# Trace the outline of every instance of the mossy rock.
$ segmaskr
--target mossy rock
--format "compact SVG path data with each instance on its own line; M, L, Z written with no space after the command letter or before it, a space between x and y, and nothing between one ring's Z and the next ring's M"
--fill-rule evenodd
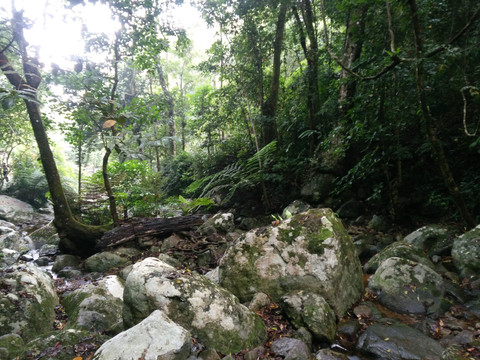
M275 301L279 301L283 295L297 291L303 291L320 294L340 318L346 311L360 296L363 286L363 276L360 263L353 243L340 220L330 209L310 209L309 211L295 215L279 223L262 229L249 231L228 249L221 261L219 268L220 285L232 292L243 302L249 302L255 293L264 292Z
M364 271L367 273L374 273L378 268L382 262L389 258L393 257L397 257L417 262L434 269L435 267L431 260L427 257L423 251L417 247L405 242L395 242L387 247L377 254L372 257L364 266Z

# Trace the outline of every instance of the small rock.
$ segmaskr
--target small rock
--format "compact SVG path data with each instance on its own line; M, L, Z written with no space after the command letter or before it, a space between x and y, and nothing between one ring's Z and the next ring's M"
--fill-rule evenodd
M307 345L300 340L291 338L284 337L278 339L273 342L271 346L271 350L278 355L283 356L285 360L308 360L312 359L312 355Z

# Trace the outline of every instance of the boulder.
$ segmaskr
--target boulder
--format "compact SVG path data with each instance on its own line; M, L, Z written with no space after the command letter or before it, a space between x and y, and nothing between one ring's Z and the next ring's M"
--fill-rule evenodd
M459 271L462 276L468 276L472 275L477 276L480 272L480 224L477 227L454 239L452 250L452 259L455 266Z
M109 270L116 267L123 267L129 264L129 260L125 258L111 252L102 252L93 255L86 259L84 265L86 271L91 272L97 272L101 273Z
M310 205L300 200L295 200L290 204L286 207L284 209L282 213L282 218L287 218L293 215L294 215L308 211L311 207Z
M203 276L188 270L180 271L156 258L148 258L134 265L126 280L124 294L124 309L123 318L126 326L133 326L145 318L156 309L161 310L172 320L188 330L203 343L209 347L226 354L235 353L246 348L252 348L262 343L266 337L266 332L261 319L257 315L241 304L235 296Z
M71 328L89 330L94 330L100 332L106 331L111 333L116 334L124 330L122 317L123 307L123 281L117 276L111 275L100 280L95 284L87 284L82 287L64 295L62 303L69 317L66 328Z
M315 360L347 360L351 359L350 357L344 354L333 351L329 349L320 349L315 355Z
M93 360L143 359L144 360L182 360L187 359L190 353L192 342L191 336L189 332L169 319L162 311L155 310L151 315L138 324L114 337L103 344L95 353Z
M65 255L59 255L56 257L54 262L52 266L52 271L56 273L67 267L74 268L78 268L80 264L80 258L76 256L67 254L63 254Z
M374 275L370 276L368 287L378 294L378 299L381 304L394 311L401 313L424 314L429 314L433 313L438 314L446 310L448 304L443 297L445 293L445 288L442 277L428 266L406 259L396 257L392 257L382 262Z
M333 342L335 336L336 324L335 314L323 297L314 293L306 293L301 291L286 295L281 300L282 308L291 322L296 328L305 327L311 332L318 341L326 341Z
M248 232L229 248L221 260L219 267L219 277L220 285L232 292L243 302L249 302L255 293L264 292L275 301L279 301L283 295L297 291L304 291L321 295L340 318L346 311L360 296L363 286L363 275L360 262L356 254L355 246L341 222L330 209L312 209L304 213L298 214L280 222L278 226L272 226Z
M52 245L58 245L60 241L57 231L52 221L46 225L32 232L30 236L38 249L45 244Z
M52 279L35 265L31 263L13 265L9 269L0 270L0 309L0 336L12 333L20 335L24 341L28 341L40 335L51 330L55 315L54 308L58 303L58 299Z
M3 358L0 354L0 359L14 359L17 354L19 349L24 345L24 342L22 338L17 334L5 334L7 335L0 336L0 349L2 348L6 350L4 355Z
M210 218L203 224L197 230L202 234L206 235L210 235L213 233L218 233L225 234L231 232L235 230L234 217L233 213L219 213Z
M271 351L278 355L282 356L283 359L288 360L309 360L313 358L311 353L307 345L302 341L298 339L291 338L285 337L274 340L271 346Z
M20 257L20 253L17 251L9 249L1 249L0 252L0 269L10 266L16 263Z
M382 262L389 258L393 257L397 257L409 260L420 263L430 268L434 269L435 267L431 260L426 256L422 250L408 243L404 242L395 242L384 249L372 257L364 266L364 271L367 273L374 273L378 268Z
M363 353L367 354L376 358L391 360L415 359L422 360L435 360L440 359L444 348L438 342L417 330L401 323L397 323L390 325L377 323L368 327L366 331L361 335L357 344L357 349Z
M35 248L34 244L30 237L13 230L9 231L5 231L3 235L0 235L0 249L9 249L17 251L21 253L26 252ZM3 229L8 229L7 227Z
M20 225L22 224L31 222L34 218L35 212L32 206L29 204L14 198L4 195L0 195L0 219L10 222L16 225Z
M429 226L424 226L407 235L404 239L404 241L426 252L428 256L439 255L449 255L453 244L453 240L457 232L455 228L447 226L437 225L427 225Z

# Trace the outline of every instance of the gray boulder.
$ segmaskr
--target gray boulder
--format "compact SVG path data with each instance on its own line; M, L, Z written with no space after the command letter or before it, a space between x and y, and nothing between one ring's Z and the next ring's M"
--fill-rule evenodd
M0 249L9 249L17 251L21 253L31 250L35 249L34 243L29 236L26 236L14 230L6 231L9 229L4 227L4 231L3 235L0 235Z
M16 263L20 257L20 253L17 251L9 249L1 249L0 252L0 269L10 266Z
M350 357L344 354L333 351L329 349L320 349L315 355L315 360L348 360L351 358Z
M295 200L290 204L286 207L284 209L282 213L282 218L287 218L293 215L308 211L311 207L310 205L300 200Z
M346 311L360 296L363 286L363 275L360 262L356 254L355 246L341 222L330 209L312 209L304 213L295 215L283 221L277 226L269 226L261 230L253 230L247 233L229 248L221 260L219 267L219 277L220 285L232 292L243 302L249 302L255 293L263 292L270 296L273 301L279 301L281 297L289 293L302 290L321 295L340 318Z
M63 305L69 317L66 328L71 328L89 330L94 330L100 332L107 331L116 334L124 330L122 317L123 307L123 282L118 276L109 276L100 280L95 284L88 284L65 295L62 300Z
M429 226L424 226L409 234L404 239L404 241L426 252L428 256L449 254L453 244L453 239L457 231L452 227L437 225L427 225Z
M309 360L313 358L309 348L304 342L298 339L291 338L285 337L274 340L271 346L271 350L276 354L282 356L286 360Z
M209 235L213 233L220 233L225 234L231 232L235 230L234 217L233 213L219 213L210 218L203 224L198 228L199 232L205 235Z
M34 217L35 213L33 207L29 204L14 198L4 195L0 195L0 219L10 222L17 225L20 225L24 223L28 223L32 221Z
M0 336L12 333L20 335L26 342L43 333L50 331L55 317L54 307L58 304L58 299L52 279L35 265L31 263L26 263L12 266L6 270L0 270L0 287L2 290L0 293Z
M384 249L372 257L364 266L364 271L367 273L374 273L378 268L382 262L389 258L393 257L397 257L417 262L434 269L435 267L431 260L426 256L422 250L408 243L404 242L395 242Z
M442 277L428 266L402 258L392 257L382 262L374 275L370 278L368 287L377 293L379 302L383 305L392 310L400 313L427 314L433 313L438 314L446 310L445 308L448 304L444 301L445 288Z
M452 259L454 264L462 276L468 276L472 275L477 276L480 272L480 224L477 227L456 238L455 238L452 249Z
M78 268L80 264L80 258L76 256L67 254L63 254L65 255L59 255L56 257L54 262L52 266L52 271L56 273L67 267L74 268Z
M400 323L390 325L377 323L368 327L366 331L361 335L357 344L357 349L360 351L376 358L391 360L435 360L440 359L444 348L438 342L419 331L408 326Z
M123 267L129 264L130 262L129 260L114 253L110 252L102 252L93 255L85 260L84 266L86 271L91 272L104 272L116 267Z
M126 281L124 293L124 309L123 318L126 326L133 326L145 318L156 309L161 310L171 319L188 330L204 344L223 353L235 353L246 348L252 348L263 342L267 335L262 321L257 315L241 304L235 296L203 276L187 270L181 271L155 258L148 258L135 264Z
M314 293L305 293L301 291L286 295L281 299L282 307L290 321L296 328L305 327L312 333L317 340L333 342L335 336L336 324L335 314L323 297Z
M49 222L48 224L36 230L29 235L32 239L36 246L36 248L40 248L42 246L46 244L51 245L58 245L60 241L58 234L53 222Z
M191 336L189 332L169 319L162 311L155 310L151 315L135 326L121 333L104 343L95 353L93 360L143 359L144 360L183 360L188 358L190 353L192 342Z

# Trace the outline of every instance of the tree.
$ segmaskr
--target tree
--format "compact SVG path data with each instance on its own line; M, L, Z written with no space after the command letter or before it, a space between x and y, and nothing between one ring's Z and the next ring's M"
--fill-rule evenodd
M98 239L102 236L106 229L105 227L95 227L82 224L74 218L67 200L44 126L38 98L38 88L41 83L42 78L37 60L28 55L26 42L23 34L24 21L22 12L14 11L12 22L12 41L1 49L0 56L0 62L2 71L12 86L16 89L24 92L24 101L40 154L41 161L46 175L54 210L54 223L61 239L60 244L61 250L65 252L73 252L78 254L85 255L93 253ZM11 50L14 41L17 45L23 69L23 75L16 71L6 54L7 50Z

